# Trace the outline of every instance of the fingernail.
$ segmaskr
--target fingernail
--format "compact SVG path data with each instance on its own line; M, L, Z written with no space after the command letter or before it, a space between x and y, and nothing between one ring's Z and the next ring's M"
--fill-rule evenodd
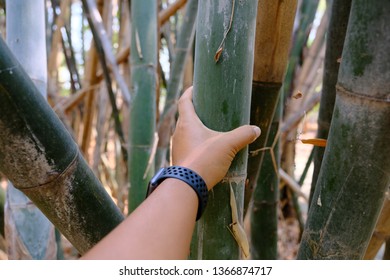
M260 128L256 126L252 126L253 129L255 133L257 139L260 135L261 133L261 132Z

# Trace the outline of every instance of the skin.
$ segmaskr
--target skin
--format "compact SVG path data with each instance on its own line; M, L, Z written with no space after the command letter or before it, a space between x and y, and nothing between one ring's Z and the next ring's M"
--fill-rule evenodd
M159 186L130 216L81 258L84 259L187 259L198 206L198 199L196 194L186 183L176 179L166 179ZM256 139L260 134L260 129L255 126L245 125L229 132L219 132L211 130L204 126L196 114L192 101L192 86L181 97L178 104L179 116L172 142L172 154L173 164L183 166L193 170L201 176L210 190L225 176L237 152Z

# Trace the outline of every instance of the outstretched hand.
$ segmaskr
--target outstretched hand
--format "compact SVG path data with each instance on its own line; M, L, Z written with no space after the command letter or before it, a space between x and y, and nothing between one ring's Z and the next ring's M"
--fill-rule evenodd
M259 137L261 129L256 126L244 125L228 132L217 132L206 127L197 116L192 101L192 86L184 92L178 103L179 116L173 137L172 150L172 158L173 164L183 166L191 169L197 173L204 179L209 190L222 180L226 174L234 158L239 151Z

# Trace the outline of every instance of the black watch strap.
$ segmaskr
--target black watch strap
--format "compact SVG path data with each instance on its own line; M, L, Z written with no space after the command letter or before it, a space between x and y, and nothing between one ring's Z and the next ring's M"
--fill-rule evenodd
M190 169L184 167L176 166L171 166L166 168L161 168L151 180L149 183L146 197L148 197L157 187L162 181L168 178L175 178L185 182L195 191L197 195L199 200L199 204L198 209L196 220L200 218L204 211L207 204L208 198L208 190L206 185L202 177Z

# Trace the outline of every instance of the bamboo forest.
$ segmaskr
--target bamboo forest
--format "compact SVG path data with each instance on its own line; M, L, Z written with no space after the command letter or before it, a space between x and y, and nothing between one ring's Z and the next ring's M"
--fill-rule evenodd
M178 118L178 100L186 89L193 85L192 101L197 115L206 128L225 133L246 124L260 126L261 136L237 153L226 175L208 194L207 206L202 216L195 224L187 258L193 260L389 260L390 254L390 1L381 0L92 0L0 0L0 260L24 260L28 259L73 260L80 258L137 209L145 199L149 182L160 168L171 166L172 137Z

